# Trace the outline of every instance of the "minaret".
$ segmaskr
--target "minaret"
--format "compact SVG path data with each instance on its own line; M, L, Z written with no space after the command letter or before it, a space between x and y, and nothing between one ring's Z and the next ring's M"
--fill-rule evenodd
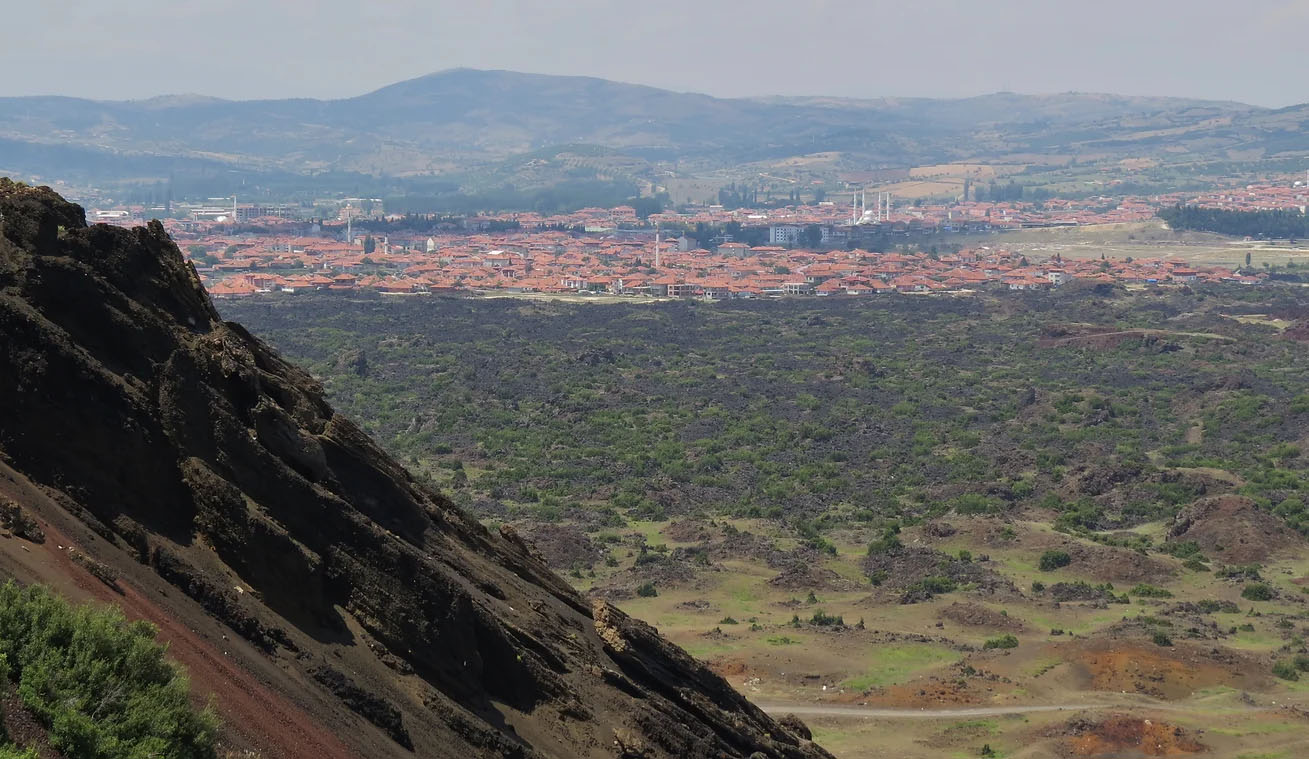
M655 257L654 265L656 270L660 268L661 264L661 239L659 223L657 220L656 225Z

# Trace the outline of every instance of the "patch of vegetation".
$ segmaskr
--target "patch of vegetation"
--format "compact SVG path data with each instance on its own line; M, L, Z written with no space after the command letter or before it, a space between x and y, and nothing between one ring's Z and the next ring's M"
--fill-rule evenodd
M810 620L811 625L824 627L831 626L844 627L844 622L843 617L839 615L831 615L827 614L820 609L815 611Z
M1045 295L1023 294L1021 309L1007 298L857 300L839 299L719 303L589 304L515 300L338 298L323 294L303 298L222 303L222 308L321 378L334 403L432 484L453 489L458 503L479 516L595 523L594 504L603 503L619 520L701 515L777 520L814 549L831 556L830 530L867 527L873 555L899 549L898 527L955 512L988 515L1041 506L1055 511L1059 526L1098 542L1140 549L1147 539L1106 533L1165 518L1201 494L1194 481L1155 478L1156 468L1202 458L1245 480L1250 495L1279 505L1307 482L1309 457L1286 455L1301 436L1293 408L1309 359L1293 341L1251 339L1253 327L1217 314L1274 310L1275 288L1211 288L1201 295L1180 293L1113 299L1081 297L1070 290ZM1142 340L1092 349L1038 347L1047 331L1070 323L1175 332L1186 350L1163 350L1159 341ZM1256 386L1211 391L1202 441L1177 450L1195 421L1177 388L1226 388L1237 371L1261 378ZM342 356L366 355L369 371L361 375ZM1186 338L1181 331L1232 337L1235 343ZM1291 502L1280 516L1295 527L1302 515ZM1144 452L1169 450L1156 465ZM1239 343L1239 357L1218 347Z
M1128 595L1144 598L1172 598L1174 594L1169 590L1148 584L1144 583L1140 583L1128 591Z
M1000 637L986 640L983 646L984 649L1009 649L1016 648L1019 644L1018 638L1011 634L1007 634Z
M0 661L5 682L15 683L20 699L47 728L52 745L66 756L90 759L140 759L151 756L166 756L181 759L214 759L217 720L211 711L196 712L190 704L187 681L176 665L165 658L165 648L155 641L156 628L144 622L127 622L120 611L89 606L72 606L39 585L21 589L11 581L0 588Z
M1048 572L1067 566L1071 563L1071 557L1066 551L1058 550L1049 550L1042 554L1039 561L1039 570Z
M1274 599L1276 594L1272 587L1264 583L1250 583L1243 588L1241 594L1242 598L1254 601L1269 601Z

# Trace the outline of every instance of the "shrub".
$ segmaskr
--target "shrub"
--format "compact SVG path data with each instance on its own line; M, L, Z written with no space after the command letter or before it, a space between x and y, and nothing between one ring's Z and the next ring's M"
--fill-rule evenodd
M886 528L880 538L869 543L868 552L869 555L876 555L890 552L901 547L901 543L894 528Z
M1012 649L1017 647L1019 643L1016 637L1010 633L997 638L989 639L984 643L983 649Z
M646 582L637 587L636 592L637 596L645 598L656 597L658 594L657 590L653 582Z
M1253 601L1268 601L1273 599L1275 595L1275 591L1268 585L1264 583L1249 583L1242 589L1241 596L1246 599Z
M1134 587L1129 591L1129 595L1146 598L1172 598L1174 594L1166 589L1144 583L1140 583Z
M1226 566L1220 569L1216 574L1217 577L1225 579L1259 581L1263 580L1260 572L1261 566L1257 564L1252 564L1248 565L1240 565Z
M1051 571L1068 566L1071 562L1071 557L1066 551L1058 550L1049 550L1042 554L1039 561L1039 567L1041 571Z
M1282 660L1275 663L1272 668L1272 673L1279 678L1290 681L1296 681L1300 679L1300 671L1292 661Z
M810 625L821 626L831 626L844 627L843 616L835 616L826 614L821 609L815 611L810 620Z
M212 759L215 755L216 718L210 711L196 712L191 707L186 677L164 656L165 648L155 641L156 628L145 622L127 622L120 611L86 606L75 607L38 586L19 589L12 581L0 588L0 650L11 680L17 683L19 697L49 731L50 741L63 755L89 759L126 759L130 757L165 756L181 759Z
M931 594L940 594L952 592L957 588L957 583L948 577L942 576L934 576L925 578L916 585Z
M730 616L726 616L718 623L721 625L734 625L739 624L737 620Z
M1173 647L1173 642L1168 635L1160 631L1157 631L1153 633L1152 639L1155 644L1162 647Z

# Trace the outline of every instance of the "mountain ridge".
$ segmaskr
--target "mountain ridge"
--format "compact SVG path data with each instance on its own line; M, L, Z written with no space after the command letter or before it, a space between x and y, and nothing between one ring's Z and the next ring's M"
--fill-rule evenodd
M14 144L0 145L0 167L49 166L24 155L23 147L59 141L75 149L195 159L210 158L231 166L299 172L352 171L375 175L448 173L555 145L582 143L624 150L659 148L670 156L708 169L821 150L844 151L857 163L880 166L960 160L985 149L1070 147L1075 136L1091 130L1102 137L1127 136L1142 129L1193 126L1218 117L1260 120L1268 109L1221 101L1076 93L1045 95L992 94L959 99L887 98L862 100L815 97L721 98L595 78L453 68L392 84L357 96L328 100L297 98L246 101L167 95L140 101L98 101L59 97L0 98L0 136ZM1005 132L1010 139L986 141L987 132Z

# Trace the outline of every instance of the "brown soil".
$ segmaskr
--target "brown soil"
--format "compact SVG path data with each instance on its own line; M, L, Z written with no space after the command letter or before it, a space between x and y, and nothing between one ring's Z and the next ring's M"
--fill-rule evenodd
M1072 720L1065 728L1064 748L1066 755L1077 757L1169 756L1202 753L1208 749L1180 727L1165 722L1122 715L1115 715L1098 722L1083 720Z
M1025 629L1024 623L1020 620L1008 616L978 604L955 602L941 611L938 616L942 619L950 621L969 627L978 627L996 630L1019 631Z
M591 568L601 558L602 552L579 527L572 525L542 524L516 524L520 533L531 546L538 551L549 567L556 569Z
M0 712L3 716L4 733L10 742L19 747L36 749L39 759L63 759L63 755L50 746L47 732L34 714L26 707L18 696L15 687L8 686L7 691L0 700Z
M961 685L956 681L931 680L887 686L875 689L858 698L858 702L874 706L896 708L937 708L957 705L961 706L977 704L983 702L983 694L966 685Z
M1169 531L1168 540L1178 542L1195 541L1208 557L1229 564L1245 564L1265 561L1272 555L1305 545L1304 539L1288 528L1284 522L1273 515L1258 508L1252 500L1241 496L1222 495L1200 499L1179 513Z
M1284 338L1305 342L1309 342L1309 319L1304 319L1293 324L1282 333Z
M711 524L702 520L690 519L683 519L672 522L661 530L661 534L670 541L681 543L707 543L717 531Z
M776 588L796 591L807 590L847 591L857 589L859 586L843 577L833 570L810 563L801 563L797 562L785 568L777 575L768 581L769 585Z
M1172 647L1157 646L1144 640L1102 640L1088 644L1066 644L1057 648L1061 656L1070 662L1089 690L1136 693L1163 699L1184 699L1202 688L1225 686L1256 690L1267 683L1267 665L1256 657L1215 646L1178 642Z
M1156 582L1164 581L1175 572L1165 563L1126 548L1078 543L1072 543L1065 547L1072 560L1070 567L1080 575L1087 575L1097 580L1119 583Z

